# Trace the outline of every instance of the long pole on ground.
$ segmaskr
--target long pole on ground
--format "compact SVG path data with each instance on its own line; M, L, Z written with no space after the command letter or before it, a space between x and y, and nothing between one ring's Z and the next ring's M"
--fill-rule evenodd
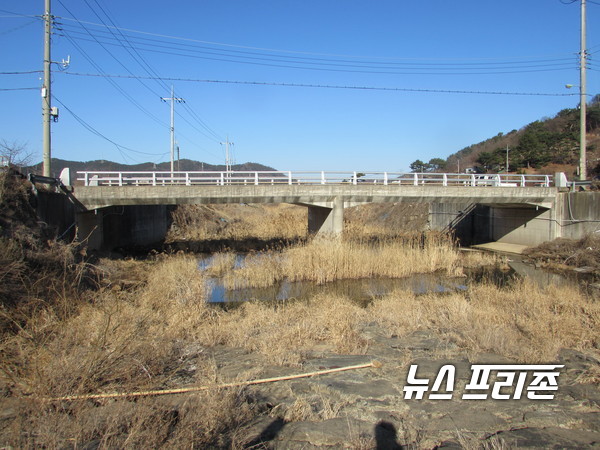
M587 176L586 145L586 76L587 53L586 46L586 0L581 0L581 38L580 61L580 146L579 169L579 179L582 181L586 180Z
M45 0L45 8L44 19L45 23L44 42L44 59L43 63L44 79L41 91L42 103L43 129L43 133L42 137L43 143L43 158L42 162L43 170L43 176L51 177L51 37L52 27L51 4L51 0Z

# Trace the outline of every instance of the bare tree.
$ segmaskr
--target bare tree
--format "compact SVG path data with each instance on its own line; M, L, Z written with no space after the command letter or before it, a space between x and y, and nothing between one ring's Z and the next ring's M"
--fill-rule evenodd
M17 141L9 142L4 139L0 139L0 159L3 165L15 166L22 167L30 165L33 155L33 153L27 150L27 145Z

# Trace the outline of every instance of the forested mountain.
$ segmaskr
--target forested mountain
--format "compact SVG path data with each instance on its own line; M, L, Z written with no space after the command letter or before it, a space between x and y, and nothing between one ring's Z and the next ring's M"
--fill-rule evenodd
M551 118L543 118L527 125L519 130L513 130L505 134L501 133L480 143L466 147L446 158L445 171L455 171L459 165L462 170L471 167L480 172L497 172L505 170L506 160L506 149L509 148L509 172L520 172L552 173L558 169L565 171L569 176L573 175L578 164L580 119L579 109L564 109ZM587 127L587 152L588 172L592 174L600 174L600 95L596 95L588 105L586 117Z

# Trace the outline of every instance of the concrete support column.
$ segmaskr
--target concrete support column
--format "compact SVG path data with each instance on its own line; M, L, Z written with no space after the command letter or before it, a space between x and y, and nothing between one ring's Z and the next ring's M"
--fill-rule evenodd
M328 202L321 205L306 205L308 208L308 230L310 234L325 235L331 235L335 236L340 235L343 231L343 220L344 202L341 197L336 197L333 202Z
M77 231L76 236L77 240L86 244L87 248L97 250L102 249L104 244L104 239L103 218L104 214L101 209L82 212L77 212L75 216Z

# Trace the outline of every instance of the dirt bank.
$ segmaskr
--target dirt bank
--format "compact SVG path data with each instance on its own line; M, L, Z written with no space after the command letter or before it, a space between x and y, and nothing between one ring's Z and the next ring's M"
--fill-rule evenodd
M561 238L548 242L542 244L536 247L526 249L523 253L526 261L532 262L539 266L553 270L560 271L587 273L594 275L596 279L600 279L600 237L599 233L595 233L578 240L574 240Z

